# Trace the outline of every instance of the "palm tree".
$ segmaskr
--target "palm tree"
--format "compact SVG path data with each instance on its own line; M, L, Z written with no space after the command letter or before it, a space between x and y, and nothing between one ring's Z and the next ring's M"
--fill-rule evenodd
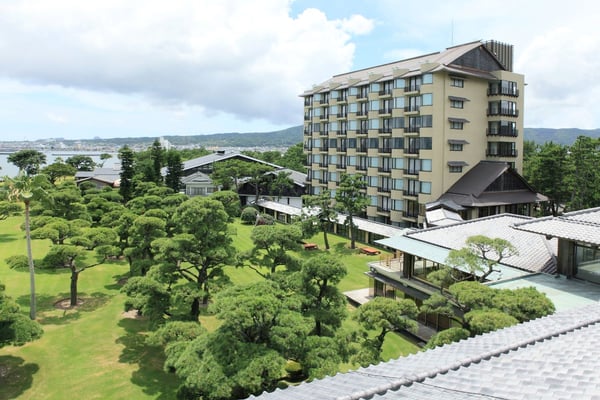
M22 172L15 178L5 177L4 181L6 186L7 196L10 201L22 201L25 209L25 226L27 249L27 254L29 266L30 278L30 319L35 321L36 315L35 278L35 272L31 246L30 223L30 205L31 201L42 193L45 193L43 187L49 183L44 175L40 175L30 176Z

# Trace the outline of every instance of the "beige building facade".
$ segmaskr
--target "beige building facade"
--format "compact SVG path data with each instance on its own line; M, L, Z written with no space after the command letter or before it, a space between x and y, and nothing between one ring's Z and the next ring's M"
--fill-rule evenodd
M342 174L362 174L367 184L366 193L369 199L366 215L368 219L399 226L413 226L423 223L426 204L437 200L470 169L483 160L505 162L518 172L522 172L523 128L523 98L524 76L512 71L512 45L495 42L472 42L410 59L337 75L303 93L304 103L304 143L308 168L308 193L315 195L328 188L334 195Z

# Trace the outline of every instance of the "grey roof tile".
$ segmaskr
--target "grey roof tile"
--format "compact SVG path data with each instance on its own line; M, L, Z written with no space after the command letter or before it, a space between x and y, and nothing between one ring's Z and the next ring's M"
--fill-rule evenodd
M359 399L389 400L404 399L463 399L506 398L515 400L526 399L592 399L600 397L600 374L596 373L600 365L600 303L595 303L587 306L558 313L532 321L384 363L322 379L251 398L282 400L318 399L323 400Z
M515 224L515 229L555 237L597 245L600 245L600 207L568 213L558 217L546 217L537 219L533 221L524 222Z

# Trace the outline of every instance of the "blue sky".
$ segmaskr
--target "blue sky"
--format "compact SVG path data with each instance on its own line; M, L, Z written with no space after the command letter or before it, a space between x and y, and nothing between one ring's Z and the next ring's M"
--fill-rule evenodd
M515 45L514 71L525 74L525 127L599 129L600 71L600 30L596 20L600 7L591 1L504 1L432 0L425 2L394 0L217 0L127 0L13 0L0 2L0 140L32 140L54 138L77 139L269 131L302 124L302 103L298 94L333 75L440 50L450 46L476 40L494 39Z

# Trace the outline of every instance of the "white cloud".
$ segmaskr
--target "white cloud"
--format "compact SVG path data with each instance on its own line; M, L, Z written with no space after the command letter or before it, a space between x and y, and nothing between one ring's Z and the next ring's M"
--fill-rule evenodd
M365 34L372 29L373 23L358 14L342 20L329 20L320 10L308 9L293 19L289 14L290 1L284 0L235 0L213 1L182 0L171 2L160 0L90 0L86 1L70 0L23 0L0 3L0 51L4 58L0 66L0 77L41 86L56 86L71 91L69 95L94 101L113 94L133 95L144 98L152 104L167 107L189 105L209 116L227 112L243 120L263 119L282 124L297 124L301 117L301 104L298 96L303 90L335 73L351 68L354 51L352 35Z
M52 112L48 112L47 111L46 116L50 121L61 124L64 124L68 122L68 118L62 115Z
M344 31L352 34L361 35L368 34L373 30L374 26L374 21L363 16L355 14L349 18L340 20L340 25Z

